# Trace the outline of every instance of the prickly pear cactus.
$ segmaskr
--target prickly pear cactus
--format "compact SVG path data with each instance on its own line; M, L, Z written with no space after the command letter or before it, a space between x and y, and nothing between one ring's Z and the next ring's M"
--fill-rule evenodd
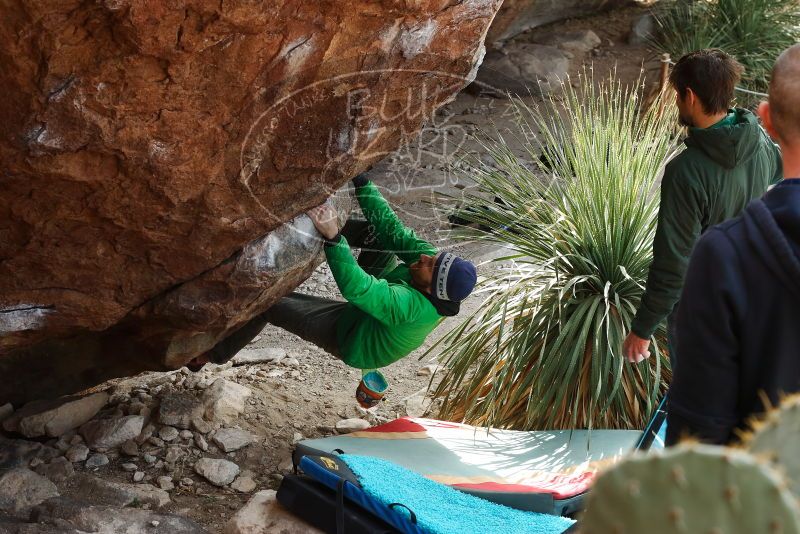
M772 534L800 534L800 509L780 476L767 465L744 451L704 445L688 445L671 449L661 454L635 456L618 464L600 476L592 488L580 529L581 534Z
M769 411L763 419L753 423L753 432L745 436L743 441L744 448L754 455L763 457L767 460L788 479L789 488L796 497L800 498L800 457L798 445L800 441L800 395L794 395L783 400L779 408Z

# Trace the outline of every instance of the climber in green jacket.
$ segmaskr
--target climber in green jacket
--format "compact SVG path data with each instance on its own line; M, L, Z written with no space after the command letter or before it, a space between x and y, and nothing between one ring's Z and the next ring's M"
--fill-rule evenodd
M670 83L676 91L676 102L682 124L689 127L685 150L667 165L661 185L661 196L656 234L653 245L653 258L644 292L629 334L623 343L623 354L630 362L638 362L648 357L650 340L660 323L666 318L670 359L674 368L680 357L679 341L674 334L674 319L691 251L701 234L711 227L740 214L750 201L763 195L769 186L782 180L781 152L760 126L754 114L744 109L728 109L743 69L737 61L720 50L710 49L687 54L677 62L670 76Z
M403 225L376 187L362 174L353 179L357 198L365 220L350 218L340 232L335 211L325 203L307 213L325 240L324 249L330 269L345 302L295 292L287 296L215 346L205 357L218 364L228 360L255 337L268 322L294 333L324 349L350 366L362 369L378 369L399 360L423 344L426 338L444 318L458 314L461 302L471 293L477 279L475 265L449 252L441 252ZM350 246L362 248L357 262L353 255Z

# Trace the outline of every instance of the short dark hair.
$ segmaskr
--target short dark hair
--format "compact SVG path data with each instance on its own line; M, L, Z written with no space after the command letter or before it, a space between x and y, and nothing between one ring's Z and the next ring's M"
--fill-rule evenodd
M795 144L800 142L800 44L791 47L782 53L778 59L772 72L769 93L770 114L772 119L773 126L778 136L785 142Z
M695 93L702 103L703 109L707 114L716 114L727 110L734 98L734 89L739 82L744 69L742 65L733 57L718 49L704 49L687 54L680 58L674 67L670 75L670 83L684 99L689 88Z

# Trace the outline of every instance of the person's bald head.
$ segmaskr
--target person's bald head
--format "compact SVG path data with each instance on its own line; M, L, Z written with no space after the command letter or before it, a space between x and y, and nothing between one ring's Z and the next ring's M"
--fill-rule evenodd
M800 43L783 52L777 61L773 69L769 90L769 100L767 104L762 104L761 115L765 125L772 136L776 138L780 143L789 146L800 146Z

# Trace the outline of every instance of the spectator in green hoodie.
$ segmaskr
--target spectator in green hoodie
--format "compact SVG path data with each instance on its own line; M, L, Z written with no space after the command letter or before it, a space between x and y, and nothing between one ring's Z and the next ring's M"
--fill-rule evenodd
M661 186L661 196L656 235L653 246L653 258L643 296L629 333L623 344L623 355L631 362L639 362L648 357L650 340L660 323L667 318L668 345L673 369L680 352L674 334L675 316L690 254L701 234L711 227L740 214L751 200L759 197L782 178L780 151L760 126L755 115L748 110L737 108L729 109L743 69L736 60L719 49L707 49L687 54L676 63L669 80L676 93L676 102L681 123L689 129L685 141L686 149L667 164Z

